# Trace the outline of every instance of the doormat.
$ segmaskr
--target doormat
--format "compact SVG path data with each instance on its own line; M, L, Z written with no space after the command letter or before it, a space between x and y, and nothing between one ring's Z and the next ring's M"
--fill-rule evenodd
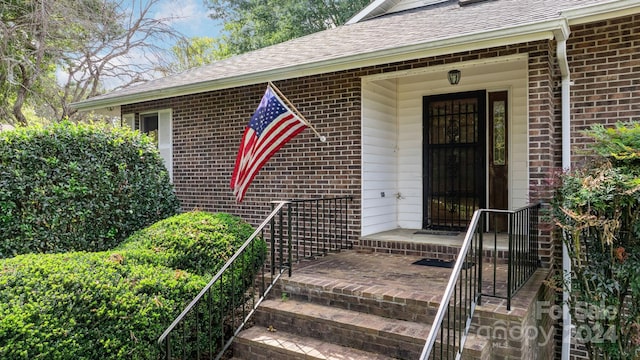
M419 230L415 232L414 233L414 234L425 235L433 235L452 236L458 236L460 232L455 231L437 230L432 230L426 229L424 230Z
M419 260L412 263L414 265L431 266L435 267L448 268L453 268L456 262L452 260L450 261L443 260L439 259L426 258ZM462 267L462 269L467 269L474 266L474 262L465 262Z

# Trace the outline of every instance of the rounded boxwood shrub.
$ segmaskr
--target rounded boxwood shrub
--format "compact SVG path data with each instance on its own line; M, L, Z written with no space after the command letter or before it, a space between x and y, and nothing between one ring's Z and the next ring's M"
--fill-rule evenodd
M139 261L146 261L156 263L160 262L168 267L186 270L201 275L213 275L235 252L254 231L253 227L240 218L224 213L213 214L200 211L193 211L165 219L137 232L127 239L119 248L127 251ZM256 251L256 256L267 250L261 245Z
M41 255L29 254L4 260L0 268L0 359L155 359L159 351L156 341L159 335L186 303L207 283L204 277L166 267L122 261L127 255L106 252L88 253L79 252L75 253Z
M100 251L115 247L135 231L178 212L179 206L167 173L154 143L148 137L127 129L64 122L47 127L28 127L0 133L0 253L0 258L35 252Z
M233 252L245 241L244 235L252 232L251 226L231 215L197 212L182 214L162 221L151 227L157 235L150 235L153 239L146 239L144 229L117 249L101 252L78 252L58 254L28 254L0 260L0 359L158 359L160 350L157 340L162 332L206 284L212 277L204 274L216 272L225 262L212 263L198 262L197 258L206 254ZM265 257L266 244L259 239L252 249L240 258L240 264L252 264L238 267L228 277L212 301L215 308L228 309L228 299L245 293ZM198 326L220 318L220 312L204 313ZM180 258L180 267L174 268L177 250L192 255ZM186 230L180 237L167 234L179 234L175 224L182 224Z

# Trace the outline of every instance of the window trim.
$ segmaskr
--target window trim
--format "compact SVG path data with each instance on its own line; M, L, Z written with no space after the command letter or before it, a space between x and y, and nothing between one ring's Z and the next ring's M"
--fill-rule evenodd
M122 117L121 123L130 126L133 130L138 130L142 133L145 133L144 124L142 120L145 115L153 114L157 114L158 118L158 130L157 143L158 149L169 174L171 182L173 182L173 113L171 108L166 108L141 112L136 114L132 113L123 114ZM166 134L164 132L168 130Z

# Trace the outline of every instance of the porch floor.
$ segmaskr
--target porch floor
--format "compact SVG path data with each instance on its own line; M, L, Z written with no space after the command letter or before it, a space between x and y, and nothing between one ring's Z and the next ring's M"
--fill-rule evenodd
M462 245L467 231L435 231L416 229L410 229L398 228L392 230L361 236L361 240L376 241L392 241L412 243L458 247ZM483 248L486 250L494 249L494 245L496 245L497 250L508 250L508 237L507 233L497 233L495 237L498 244L494 244L494 233L485 233Z
M290 281L308 284L329 292L364 296L378 300L410 299L439 304L448 282L452 269L439 267L418 265L411 264L423 258L422 256L387 254L347 250L314 260L303 261L294 266ZM550 269L538 269L524 286L516 293L511 302L511 310L507 312L505 299L483 296L482 304L476 309L517 316L524 316ZM496 282L495 294L506 294L507 265L498 263L495 270ZM484 263L483 270L486 279L492 278L494 274L493 263ZM485 279L482 292L489 293L493 291L493 283Z

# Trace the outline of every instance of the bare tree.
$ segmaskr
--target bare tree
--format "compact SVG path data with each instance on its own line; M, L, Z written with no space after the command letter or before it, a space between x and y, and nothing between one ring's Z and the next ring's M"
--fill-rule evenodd
M150 10L161 0L141 0L134 2L127 0L13 0L2 3L2 24L0 30L0 53L2 60L0 67L5 78L0 77L0 87L5 94L1 101L0 115L10 115L16 123L24 124L28 122L23 113L25 102L40 109L47 109L50 116L57 120L68 118L77 120L81 117L69 104L103 93L107 90L125 87L155 76L154 68L165 58L163 44L181 37L170 25L173 18L154 18Z
M2 91L2 112L3 118L14 119L21 124L26 124L27 120L22 112L23 106L29 95L33 93L39 75L46 71L47 55L45 48L45 35L48 31L50 21L43 21L42 16L49 11L44 3L19 1L2 2L2 15L0 53L2 57L0 76L0 87Z

